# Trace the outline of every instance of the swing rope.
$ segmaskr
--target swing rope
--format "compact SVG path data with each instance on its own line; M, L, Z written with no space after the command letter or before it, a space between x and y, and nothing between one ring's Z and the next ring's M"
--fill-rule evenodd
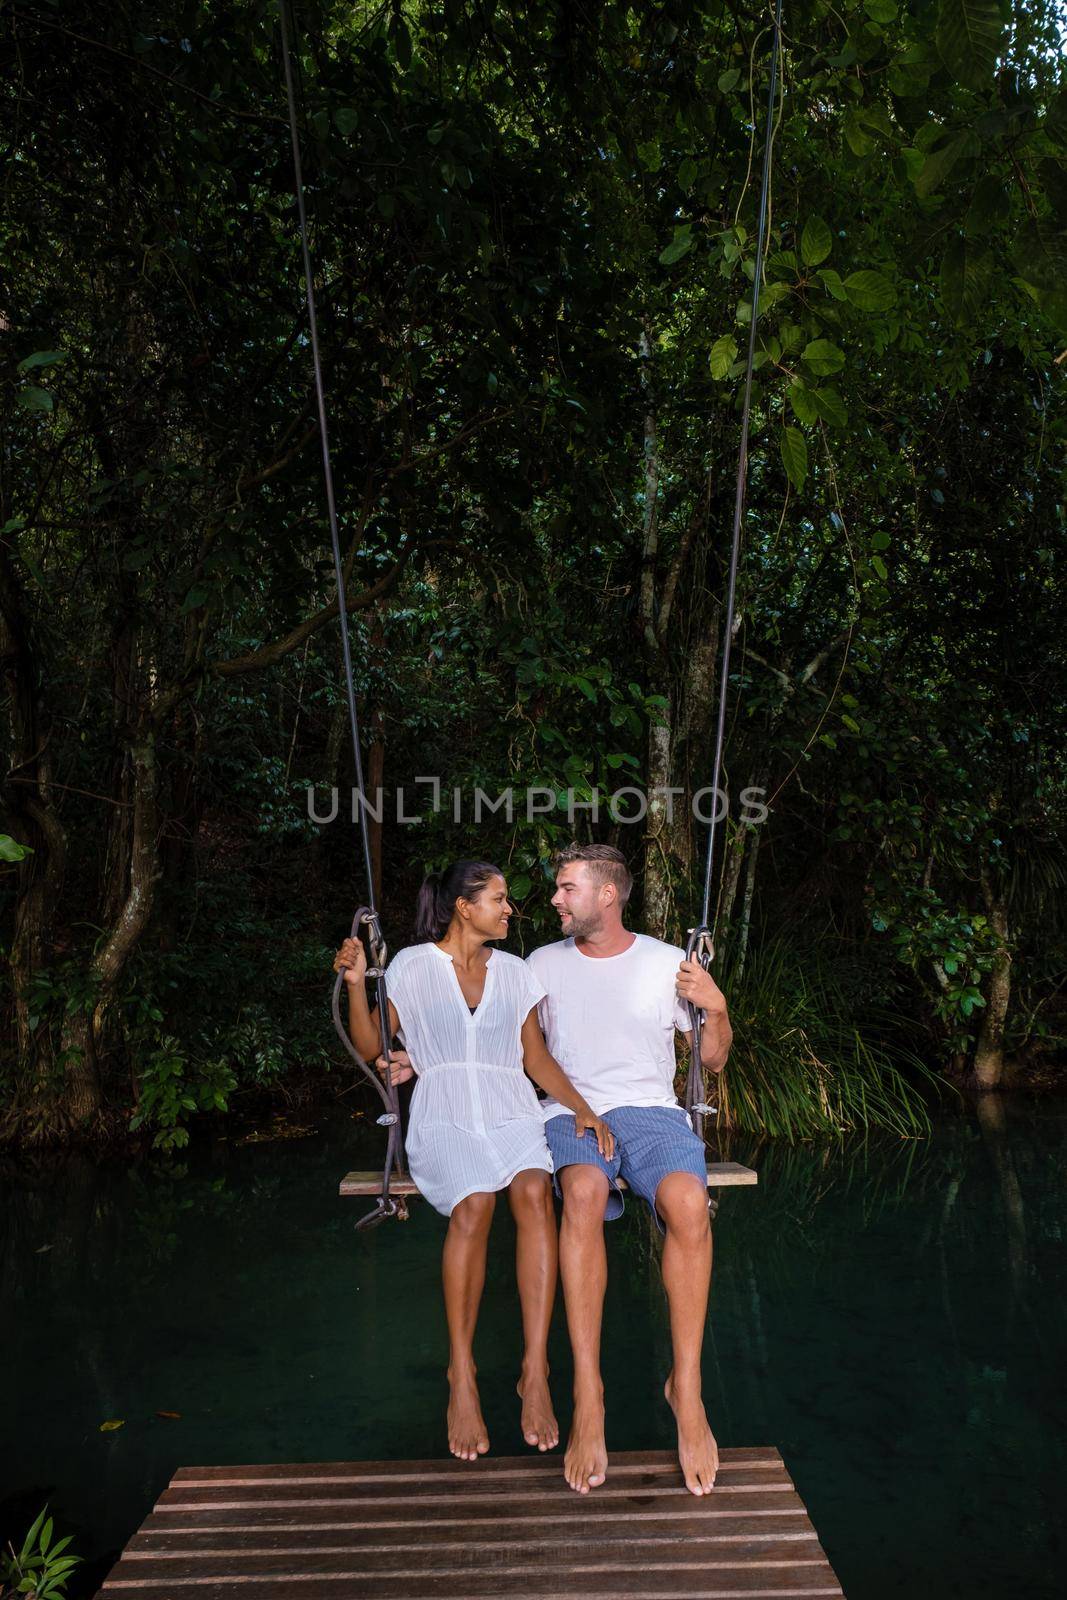
M776 0L771 50L766 124L759 203L752 300L735 496L711 786L713 809L708 833L700 924L690 931L686 951L687 959L697 959L707 972L714 958L713 935L709 923L716 836L719 819L718 795L723 759L731 646L734 627L737 580L747 484L751 402L761 285L766 251L771 162L781 38L782 0ZM698 1136L703 1137L705 1116L714 1114L718 1125L719 1105L707 1105L704 1067L701 1060L703 1012L691 1003L688 1007L692 1031L692 1055L686 1088L686 1106Z
M351 938L366 939L371 957L366 974L375 984L382 1053L387 1061L391 1044L385 973L388 952L381 929L374 888L374 878L366 810L358 714L347 612L347 595L336 508L324 386L318 334L313 273L309 242L293 68L291 57L287 0L279 0L282 55L287 95L295 190L299 223L325 492L336 582L348 715L358 794L363 864L370 902L358 908L352 921ZM405 1171L398 1091L389 1074L384 1083L375 1068L358 1053L340 1015L340 998L345 975L338 973L333 989L331 1013L335 1030L348 1053L375 1088L385 1108L376 1121L388 1130L381 1191L376 1207L356 1224L357 1228L371 1227L389 1216L406 1216L405 1201L390 1196L391 1175Z

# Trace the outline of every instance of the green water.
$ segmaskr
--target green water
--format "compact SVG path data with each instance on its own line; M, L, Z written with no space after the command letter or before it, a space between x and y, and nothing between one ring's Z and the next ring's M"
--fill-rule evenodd
M1064 1106L1003 1107L999 1127L968 1110L941 1118L928 1142L730 1153L760 1166L760 1188L726 1192L716 1227L716 1265L704 1375L709 1411L721 1444L779 1446L851 1600L1061 1596L1067 1589L1063 1545L1065 1290ZM3 1259L0 1311L4 1372L0 1446L0 1533L24 1528L45 1499L91 1563L80 1591L88 1594L178 1465L439 1455L444 1451L442 1366L446 1341L436 1278L443 1221L421 1204L408 1224L354 1234L357 1202L336 1199L337 1179L359 1149L360 1125L342 1117L307 1139L203 1150L177 1170L155 1162L133 1169L70 1162L6 1184L0 1194ZM611 1271L605 1352L609 1448L667 1447L672 1437L659 1389L670 1361L665 1313L649 1231L634 1208L609 1230ZM510 1220L501 1212L494 1233L478 1355L494 1451L522 1453L514 1388L518 1345ZM564 1328L557 1316L553 1357L561 1415L565 1419L569 1369ZM99 1423L121 1417L125 1426L105 1435Z

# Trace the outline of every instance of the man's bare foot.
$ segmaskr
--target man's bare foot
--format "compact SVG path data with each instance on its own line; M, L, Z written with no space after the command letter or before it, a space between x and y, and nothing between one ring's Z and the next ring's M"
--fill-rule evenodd
M605 1437L605 1411L602 1397L588 1401L576 1399L571 1429L565 1454L564 1475L570 1487L582 1495L603 1484L606 1478L608 1461Z
M719 1463L717 1444L710 1428L699 1392L689 1395L682 1395L675 1390L673 1374L667 1378L664 1390L665 1396L675 1415L678 1428L678 1454L687 1489L695 1495L709 1494L714 1486Z
M516 1387L522 1401L521 1426L524 1439L528 1445L535 1446L543 1452L556 1448L559 1442L559 1429L553 1408L549 1389L547 1369L535 1371L525 1369Z
M447 1413L448 1440L451 1453L459 1459L472 1461L489 1451L488 1433L482 1414L474 1371L462 1375L449 1373L450 1398Z

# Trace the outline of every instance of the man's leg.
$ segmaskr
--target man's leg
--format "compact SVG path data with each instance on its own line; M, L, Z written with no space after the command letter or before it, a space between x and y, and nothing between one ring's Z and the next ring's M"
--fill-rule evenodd
M565 1480L580 1494L605 1482L607 1467L603 1384L600 1369L600 1341L607 1274L604 1223L609 1190L608 1176L596 1166L579 1164L565 1166L557 1175L564 1199L560 1235L560 1265L574 1368L574 1415L565 1457Z
M655 1192L655 1206L666 1228L662 1262L663 1278L669 1305L674 1364L664 1390L677 1420L679 1457L687 1488L696 1495L712 1491L718 1466L718 1451L703 1406L701 1386L701 1355L711 1278L712 1242L705 1185L690 1171L675 1171L664 1176Z

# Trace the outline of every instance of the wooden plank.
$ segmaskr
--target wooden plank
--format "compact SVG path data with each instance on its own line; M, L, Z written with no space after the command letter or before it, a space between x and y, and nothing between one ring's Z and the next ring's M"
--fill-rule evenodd
M100 1590L103 1600L134 1590L145 1600L357 1600L588 1600L805 1600L812 1595L842 1598L836 1579L776 1450L724 1450L717 1487L707 1498L687 1493L676 1460L669 1452L626 1452L612 1458L608 1482L588 1496L577 1496L564 1485L559 1456L425 1462L318 1463L181 1469Z
M633 1521L686 1519L696 1498L683 1491L672 1496L606 1496L606 1485L585 1497L567 1489L568 1499L539 1504L533 1499L520 1508L504 1497L443 1499L433 1506L404 1501L357 1505L345 1500L249 1505L239 1500L220 1505L183 1507L161 1502L156 1506L157 1515L185 1517L187 1526L312 1525L342 1522L345 1509L349 1511L348 1523L388 1529L410 1524L423 1529L448 1526L485 1527L507 1520L529 1526L556 1526L571 1520L592 1524L614 1514L617 1502ZM805 1514L803 1503L793 1491L737 1492L716 1489L701 1512L706 1517Z
M302 1527L278 1530L274 1528L194 1530L153 1527L150 1520L127 1545L123 1559L220 1556L240 1552L286 1554L292 1556L347 1553L357 1558L365 1571L387 1570L396 1560L396 1541L359 1526L338 1530ZM631 1530L621 1518L597 1533L595 1548L599 1556L617 1556L632 1563L654 1560L684 1544L687 1553L697 1549L725 1552L737 1562L784 1558L796 1550L798 1559L820 1554L817 1537L805 1519L780 1518L780 1526L766 1526L772 1519L752 1521L742 1518L713 1522L695 1515L686 1525ZM406 1547L406 1563L418 1567L500 1565L516 1559L525 1569L586 1558L591 1550L588 1536L546 1544L544 1536L517 1529L514 1537L495 1527L493 1538L471 1542L463 1529L443 1530L436 1536Z
M316 1482L326 1478L357 1479L364 1482L377 1478L408 1479L422 1483L431 1478L469 1479L472 1466L490 1470L494 1481L531 1478L557 1479L561 1470L561 1455L556 1452L517 1458L484 1457L477 1463L460 1462L453 1458L320 1463L280 1463L179 1468L174 1475L172 1485L220 1481L253 1483L297 1479ZM669 1452L613 1451L609 1462L612 1478L629 1473L678 1477L678 1462ZM720 1472L729 1472L738 1467L785 1470L779 1451L773 1447L728 1447L720 1452Z
M394 1596L400 1586L405 1600L414 1595L452 1600L485 1597L565 1593L584 1594L607 1583L611 1594L642 1596L658 1585L669 1585L668 1594L695 1582L702 1585L699 1592L724 1595L826 1592L833 1575L825 1559L776 1565L726 1566L710 1563L703 1557L667 1560L634 1571L592 1558L571 1567L556 1566L534 1574L516 1565L497 1570L429 1573L398 1564L389 1574L367 1573L348 1556L304 1561L296 1565L268 1557L240 1557L198 1565L196 1570L175 1570L176 1562L139 1562L105 1583L102 1593L131 1588L163 1590L168 1597L188 1586L195 1589L215 1584L266 1585L305 1585L304 1594L313 1600L321 1586L345 1583L345 1600L382 1600L383 1582Z
M420 1520L431 1509L461 1507L482 1515L521 1515L528 1506L535 1512L543 1505L546 1489L534 1487L502 1494L499 1489L474 1479L465 1489L413 1494L406 1485L391 1485L383 1494L377 1487L362 1492L358 1486L341 1491L301 1484L279 1487L260 1486L236 1491L224 1487L205 1489L168 1488L157 1502L157 1511L204 1509L257 1509L346 1508L363 1513L391 1513L398 1519ZM728 1501L734 1509L741 1509L750 1499L767 1508L792 1492L792 1484L787 1480L766 1486L762 1484L716 1484L715 1493L720 1505ZM647 1508L671 1503L678 1492L615 1482L610 1478L596 1491L598 1499L606 1504L627 1499L640 1506L639 1515ZM579 1508L588 1497L574 1496ZM558 1516L568 1515L566 1506L559 1507Z
M707 1174L708 1185L715 1188L756 1185L759 1181L757 1172L736 1162L708 1163ZM380 1171L351 1171L342 1178L339 1187L339 1194L344 1197L355 1196L377 1197L381 1194L382 1176ZM397 1197L418 1197L419 1193L410 1176L393 1176L390 1183L390 1194ZM627 1189L626 1181L619 1179L619 1188Z
M130 1589L157 1600L233 1600L237 1594L261 1595L266 1600L402 1600L517 1600L515 1581L510 1574L479 1576L400 1574L391 1579L363 1578L362 1572L314 1574L266 1578L260 1573L206 1574L201 1578L142 1579L125 1575L107 1579L100 1595L128 1594ZM679 1568L647 1573L588 1573L573 1579L566 1571L537 1574L537 1582L522 1582L522 1600L561 1600L572 1595L583 1600L619 1600L619 1595L636 1595L642 1600L731 1600L739 1594L752 1600L809 1600L817 1594L841 1600L841 1590L828 1562L791 1571L758 1570L708 1574Z
M399 1477L364 1477L340 1473L305 1477L292 1470L284 1476L251 1480L243 1476L203 1480L175 1477L161 1503L211 1505L220 1500L249 1504L271 1503L278 1499L326 1501L338 1499L361 1503L411 1498L414 1479ZM479 1473L480 1462L462 1464L468 1470L426 1479L418 1488L418 1500L423 1505L463 1497L506 1497L513 1502L542 1497L547 1488L554 1488L562 1475L562 1462L557 1456L554 1473ZM794 1487L783 1468L776 1469L720 1466L715 1485L719 1490L774 1490ZM676 1487L677 1466L673 1472L610 1472L602 1491L610 1496Z

